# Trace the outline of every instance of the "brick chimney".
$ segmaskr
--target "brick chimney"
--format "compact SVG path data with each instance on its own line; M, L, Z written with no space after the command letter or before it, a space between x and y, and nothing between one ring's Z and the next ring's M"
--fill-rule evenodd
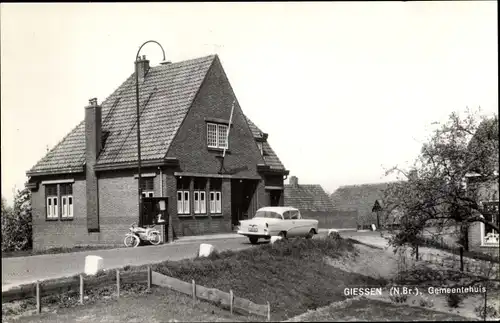
M102 128L102 109L100 105L98 105L96 97L89 100L89 105L85 107L85 140L86 146L85 150L86 164L86 192L87 214L87 227L89 232L99 232L99 205L98 182L97 176L94 169L100 151L102 146Z
M150 67L149 64L150 61L146 59L146 56L144 55L143 54L142 58L139 56L136 61L137 71L139 76L139 80L142 81L143 81Z
M296 187L298 186L298 178L295 176L291 176L289 181L291 186Z

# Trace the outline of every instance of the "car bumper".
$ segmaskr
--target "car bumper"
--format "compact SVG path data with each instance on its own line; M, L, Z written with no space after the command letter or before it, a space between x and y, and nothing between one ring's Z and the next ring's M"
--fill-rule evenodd
M272 235L268 232L252 232L240 230L238 230L237 233L241 235L243 235L249 237L255 237L270 238L271 236Z

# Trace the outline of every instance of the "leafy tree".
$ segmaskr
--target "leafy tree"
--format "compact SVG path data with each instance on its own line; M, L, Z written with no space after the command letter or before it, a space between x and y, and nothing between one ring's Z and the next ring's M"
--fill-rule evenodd
M11 208L5 204L5 200L2 196L2 213L1 218L2 240L2 252L9 251L26 250L32 248L32 219L31 196L31 192L26 188L22 190L18 190L14 200L14 206Z
M466 241L466 229L470 223L481 222L499 232L499 227L488 216L480 201L489 198L483 194L498 194L498 190L491 190L487 192L478 192L466 187L466 177L473 173L483 183L490 183L498 187L499 154L498 121L498 116L487 118L478 116L478 112L467 110L465 117L453 112L445 123L435 123L436 127L428 141L422 146L420 154L414 164L408 170L396 166L387 171L386 174L396 173L401 180L390 184L385 193L384 201L388 208L387 214L394 210L398 210L404 216L400 230L391 238L390 243L395 247L407 244L413 244L428 226L433 226L441 230L446 226L452 224L457 224L464 228L461 241L464 245Z

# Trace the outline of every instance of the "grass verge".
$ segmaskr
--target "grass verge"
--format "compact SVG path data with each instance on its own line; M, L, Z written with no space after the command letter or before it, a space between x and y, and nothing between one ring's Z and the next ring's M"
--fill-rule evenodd
M154 271L189 282L194 279L197 284L227 292L232 289L236 296L245 298L259 304L265 304L269 300L271 307L271 315L273 320L281 320L298 315L310 309L314 309L346 298L343 293L344 287L363 286L383 286L387 281L340 270L329 265L325 261L325 257L334 258L343 256L349 253L355 256L356 250L351 242L341 239L326 239L291 239L287 241L270 244L237 252L229 252L216 253L207 258L162 263L153 266Z

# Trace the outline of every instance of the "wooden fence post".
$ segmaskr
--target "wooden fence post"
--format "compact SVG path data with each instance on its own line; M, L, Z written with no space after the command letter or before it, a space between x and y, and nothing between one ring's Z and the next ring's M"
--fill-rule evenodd
M230 313L233 314L233 303L234 297L233 292L234 291L230 290Z
M192 280L192 292L193 302L196 302L196 285L195 280Z
M271 315L270 304L268 300L267 305L267 320L269 321L271 320L271 316L269 315Z
M463 247L460 247L460 269L463 273L464 269L463 256Z
M121 297L120 296L120 273L119 269L116 269L116 282L117 294L117 298Z
M41 296L40 287L40 283L38 280L36 283L36 303L37 313L40 314L41 312Z
M147 268L147 283L148 289L151 289L152 281L152 273L151 268L149 265Z
M84 283L83 276L84 275L80 274L80 304L83 304L84 300Z
M418 262L419 258L419 248L417 244L416 246L416 259Z

